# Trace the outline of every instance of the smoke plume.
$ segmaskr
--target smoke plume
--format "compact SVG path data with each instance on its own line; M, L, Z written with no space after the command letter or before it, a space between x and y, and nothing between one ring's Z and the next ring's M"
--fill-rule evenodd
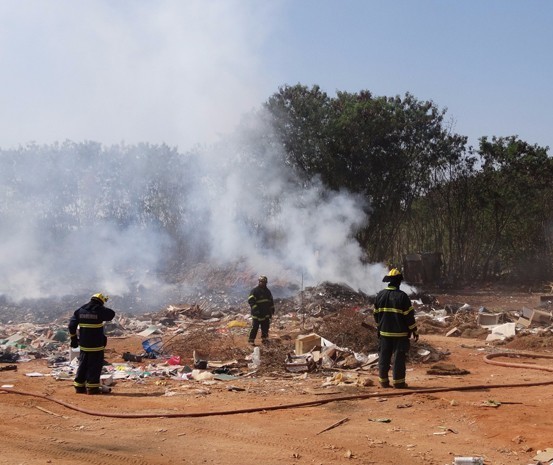
M145 303L158 303L185 295L203 284L182 278L200 262L219 268L237 266L248 278L260 273L268 275L271 281L310 285L326 280L345 283L372 294L382 287L383 265L365 266L354 233L367 219L363 200L346 192L328 192L318 180L301 181L283 160L282 149L276 142L268 143L271 127L250 124L236 130L237 122L268 97L259 84L264 74L257 46L271 36L270 19L280 11L266 2L215 1L209 9L203 1L113 2L102 0L88 4L60 0L52 4L33 0L21 4L1 3L0 10L4 23L0 36L4 72L0 77L2 135L0 139L0 295L14 301L102 292L118 296L139 294Z

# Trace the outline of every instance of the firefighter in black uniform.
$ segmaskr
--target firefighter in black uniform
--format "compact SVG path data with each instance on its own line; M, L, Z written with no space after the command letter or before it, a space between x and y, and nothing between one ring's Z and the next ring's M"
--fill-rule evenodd
M262 343L268 343L269 331L271 320L275 310L272 294L267 285L268 280L266 276L260 276L258 280L258 286L251 290L248 300L248 304L250 305L252 318L252 327L249 336L249 343L253 345L255 341L259 328L261 328L261 335Z
M390 387L389 374L390 367L393 356L392 383L394 388L404 388L408 387L405 381L406 373L406 358L410 345L409 337L413 337L416 342L419 338L412 304L407 294L399 289L403 276L398 269L394 268L383 278L383 282L389 282L388 286L377 294L374 306L374 316L377 327L379 342L379 377L380 385L385 388Z
M114 311L104 306L108 299L105 295L98 293L92 296L89 302L75 311L69 322L68 326L72 348L80 347L79 364L74 382L76 393L101 394L100 378L104 360L104 351L107 339L104 333L104 323L113 319L115 315Z

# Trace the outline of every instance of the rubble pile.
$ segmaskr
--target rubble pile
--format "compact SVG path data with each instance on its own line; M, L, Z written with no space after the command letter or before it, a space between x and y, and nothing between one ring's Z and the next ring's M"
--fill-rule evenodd
M269 344L254 348L247 343L251 322L250 310L246 301L254 275L247 269L223 269L215 271L210 267L198 266L183 272L181 278L204 282L204 286L187 290L193 297L180 300L162 309L134 314L125 312L113 298L117 317L105 326L107 337L137 337L143 340L144 351L117 353L108 345L107 355L113 362L110 375L123 379L134 379L149 376L164 376L181 380L206 379L213 377L272 376L283 377L306 372L327 376L329 372L374 372L378 359L378 338L372 314L374 298L343 284L326 282L275 299L276 312L271 329ZM504 344L516 349L553 348L553 298L544 300L534 308L500 312L464 304L442 306L434 297L423 294L412 298L421 340L411 344L409 363L436 363L448 357L448 353L424 341L424 334L441 334L445 336L484 339L490 344ZM1 300L4 306L0 313L0 363L21 363L35 359L45 359L59 371L56 375L70 380L76 365L68 346L67 324L70 314L89 297L78 296L61 299L40 301L40 308L31 307L29 303L12 304ZM277 289L290 293L292 287L275 281ZM155 345L144 345L148 341L155 341Z
M468 304L449 304L440 309L438 299L429 299L431 304L413 300L419 334L442 334L446 336L483 339L490 343L503 345L508 344L509 347L518 349L547 348L553 345L553 296L540 296L540 301L532 310L523 306L520 310L498 311L491 311L483 306L476 308Z
M374 303L374 296L369 296L360 291L356 291L346 284L324 282L314 287L307 287L299 296L303 304L303 308L301 310L311 316L318 316L328 313L334 313L344 308L366 308Z
M313 325L315 332L327 339L331 340L341 347L348 347L358 352L376 352L378 347L378 339L376 329L372 320L372 316L369 316L355 308L347 308L340 311L316 320Z

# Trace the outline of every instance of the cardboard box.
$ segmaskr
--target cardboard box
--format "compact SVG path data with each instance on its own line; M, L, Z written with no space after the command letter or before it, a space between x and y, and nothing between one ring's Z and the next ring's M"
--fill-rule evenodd
M296 355L304 354L309 352L315 348L320 348L322 345L322 341L320 336L314 333L310 333L312 334L298 336L295 342L295 351Z

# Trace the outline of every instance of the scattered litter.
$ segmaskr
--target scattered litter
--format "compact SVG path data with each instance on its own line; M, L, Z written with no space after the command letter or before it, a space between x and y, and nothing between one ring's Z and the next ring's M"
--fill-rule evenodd
M313 371L316 367L312 354L294 355L288 354L286 358L285 365L286 370L293 373L302 372L308 372Z
M227 388L227 390L233 392L242 391L246 391L246 389L244 388L232 385L229 385Z
M146 340L142 342L142 345L147 354L156 355L156 356L161 354L161 349L163 344L162 339L161 337L154 337Z
M13 370L17 371L17 365L8 365L0 367L0 371L6 371Z
M34 407L50 415L58 417L69 418L55 413L39 406L36 406Z
M458 431L455 430L449 427L447 427L439 426L438 428L443 430L443 434L446 434L450 432L454 434L458 434ZM436 434L442 434L440 433L433 433Z
M156 326L151 326L138 333L137 334L142 337L148 337L152 335L153 334L159 334L160 332L159 328Z
M246 321L232 320L227 324L227 328L243 328L249 326L247 322Z
M465 457L455 457L454 461L454 465L483 465L484 463L483 458L481 457L471 457L467 456Z
M134 362L141 363L142 361L142 356L140 355L133 354L129 352L124 352L126 353L123 353L122 357L124 361Z
M538 453L533 459L533 460L547 462L553 460L553 448L548 448L546 449L538 452Z
M344 423L348 421L349 419L350 418L346 417L318 432L317 435L330 430L337 427Z
M500 406L501 404L502 403L494 400L486 400L481 403L480 406L485 407L489 407L496 408Z
M412 404L411 403L408 403L404 404L399 404L395 407L400 408L408 408L412 407Z
M377 418L373 419L369 418L368 421L374 422L389 423L391 422L391 419L387 418Z

